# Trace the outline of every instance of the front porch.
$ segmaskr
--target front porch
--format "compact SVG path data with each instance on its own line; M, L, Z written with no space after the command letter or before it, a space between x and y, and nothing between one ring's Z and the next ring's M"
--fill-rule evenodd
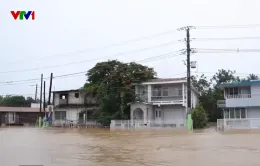
M130 110L130 119L128 120L112 120L110 126L111 129L121 128L125 129L136 128L182 128L182 129L186 128L186 114L185 107L173 105L170 105L156 106L152 104L140 102L134 102L136 103L131 103Z

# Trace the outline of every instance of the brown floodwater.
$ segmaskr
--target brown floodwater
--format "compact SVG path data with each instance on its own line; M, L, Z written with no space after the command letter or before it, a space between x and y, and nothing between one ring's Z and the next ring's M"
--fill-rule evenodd
M6 166L31 165L60 166L223 166L255 166L260 165L260 134L256 133L242 133L224 134L218 133L213 130L209 130L193 133L162 131L111 131L103 129L48 129L26 128L0 128L0 166Z

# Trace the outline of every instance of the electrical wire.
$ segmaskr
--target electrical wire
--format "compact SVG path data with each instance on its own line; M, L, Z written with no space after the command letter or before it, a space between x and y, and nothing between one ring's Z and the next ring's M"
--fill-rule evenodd
M260 24L250 24L246 25L228 25L212 26L195 26L196 28L194 29L226 29L241 28L260 28Z
M193 38L194 41L216 41L221 40L219 41L228 40L255 40L260 39L260 37L232 37L228 38Z
M96 51L100 49L104 49L113 47L120 46L131 43L154 38L164 35L170 34L174 32L179 32L175 30L170 30L168 31L167 31L151 35L147 36L140 37L133 39L127 40L112 44L102 45L93 48L89 48L66 53L53 55L49 56L36 57L32 57L32 59L41 60L51 59L59 57L69 56L77 54L81 54L83 53ZM28 62L32 62L34 61L23 60L19 60L17 61L2 61L2 63L7 63L12 64ZM178 43L177 41L176 43Z
M163 54L148 58L138 61L137 62L141 63L139 62L145 63L160 60L172 57L180 56L182 54L173 54L179 51L173 51L175 52L171 52ZM33 83L37 82L41 80L41 78L34 78L32 79L26 79L20 80L8 81L0 82L0 86L3 85L15 85L22 84ZM86 75L87 71L82 71L80 72L70 73L68 74L53 76L53 79L61 79L70 77L75 76L77 76ZM50 77L44 77L43 80L50 79Z
M2 71L0 71L0 74L11 73L20 72L33 71L43 69L51 68L55 68L63 66L73 65L78 64L90 62L100 60L107 57L112 57L110 56L106 56L102 57L93 59L82 60L80 61L72 62L64 64L54 65L42 67L36 68L27 69L19 70ZM125 55L130 54L136 53L152 49L157 48L164 46L170 45L174 43L177 43L175 42L166 42L168 43L158 44L160 45L155 45L153 46L140 49L127 52L125 52L119 53L111 56L115 57L114 56L116 57ZM179 41L178 42L179 44Z

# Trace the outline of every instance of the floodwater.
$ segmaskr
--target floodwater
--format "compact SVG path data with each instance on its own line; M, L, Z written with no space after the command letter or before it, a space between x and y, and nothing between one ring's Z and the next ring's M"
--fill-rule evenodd
M223 134L218 133L213 130L208 130L197 133L169 132L170 131L112 131L101 129L47 129L25 128L0 128L0 166L32 165L57 166L223 166L253 166L260 165L260 134L245 133Z

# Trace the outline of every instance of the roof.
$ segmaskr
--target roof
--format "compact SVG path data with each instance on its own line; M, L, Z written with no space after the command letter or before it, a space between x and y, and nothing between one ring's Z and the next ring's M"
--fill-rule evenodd
M252 80L248 81L236 82L227 83L223 83L219 85L219 87L224 88L224 87L228 87L243 86L248 86L253 85L260 84L260 80Z
M178 83L187 82L187 81L186 77L182 77L184 78L162 78L152 79L142 83L143 84L151 84L166 83Z
M54 91L51 92L55 93L63 93L74 92L78 92L79 90L80 89L76 89L72 90L66 90Z
M0 112L39 112L39 108L24 107L0 107Z

